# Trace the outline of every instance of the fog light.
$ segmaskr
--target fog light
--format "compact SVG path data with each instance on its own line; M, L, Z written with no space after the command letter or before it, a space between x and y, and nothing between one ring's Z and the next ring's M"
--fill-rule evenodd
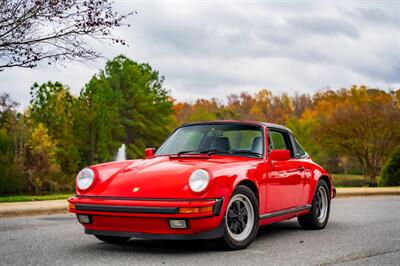
M78 221L83 224L90 224L91 222L90 216L88 215L78 215Z
M187 228L187 224L186 220L181 219L179 220L171 220L173 219L169 220L169 224L170 228L175 229L185 229Z

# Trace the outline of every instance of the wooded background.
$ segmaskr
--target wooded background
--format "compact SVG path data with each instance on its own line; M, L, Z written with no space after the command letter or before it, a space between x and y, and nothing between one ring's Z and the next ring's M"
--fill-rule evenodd
M386 162L391 162L386 173L398 169L398 162L392 156L399 157L400 129L400 90L383 90L362 85L339 89L319 91L313 94L273 94L269 89L261 89L255 94L244 92L219 99L199 99L193 102L176 102L163 84L164 78L148 64L140 64L121 55L107 62L105 68L91 78L78 95L71 95L68 85L56 81L31 86L31 102L24 112L18 112L17 105L6 93L0 96L0 194L37 193L73 191L76 173L85 166L113 160L121 143L126 145L128 158L142 158L145 147L157 147L176 126L187 122L220 119L231 119L265 121L285 125L290 128L313 160L320 164L332 173L364 175L363 185L400 185L400 175L393 179L377 178Z

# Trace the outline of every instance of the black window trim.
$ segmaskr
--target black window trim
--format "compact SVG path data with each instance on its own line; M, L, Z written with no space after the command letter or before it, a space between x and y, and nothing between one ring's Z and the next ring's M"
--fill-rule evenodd
M280 128L272 127L268 127L268 137L271 130L272 131L278 132L284 134L284 137L289 138L289 143L286 143L291 147L288 147L291 155L291 159L296 159L295 146L292 139L292 133L286 130ZM272 141L272 138L271 139Z
M245 157L257 159L266 159L268 155L268 149L266 149L266 144L265 131L263 126L261 125L249 122L242 121L236 122L232 121L226 122L215 121L217 122L210 121L206 121L208 122L200 122L183 124L174 129L165 139L161 145L157 148L154 154L155 157L160 156L165 156L163 155L158 155L158 152L161 148L166 142L178 129L186 127L201 125L245 125L257 127L261 129L261 135L263 142L263 152L262 157L257 158L257 157L242 156ZM266 127L267 131L270 128Z

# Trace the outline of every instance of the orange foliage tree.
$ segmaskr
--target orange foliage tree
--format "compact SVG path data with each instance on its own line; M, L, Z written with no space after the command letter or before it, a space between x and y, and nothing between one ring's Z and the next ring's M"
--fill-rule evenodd
M376 178L384 161L395 146L400 140L400 109L396 107L395 100L392 95L381 90L373 89L369 89L364 86L358 87L354 86L349 90L344 90L336 92L332 91L318 101L316 108L319 112L319 126L315 129L319 140L329 147L336 148L341 152L356 157L363 170L364 178L371 184L376 184Z
M349 165L358 165L363 172L367 183L376 184L375 179L383 163L394 146L400 139L400 90L388 92L363 86L354 86L350 89L332 90L318 92L313 95L296 93L293 97L287 94L275 95L269 90L263 89L253 95L249 93L232 94L227 97L226 101L214 99L200 99L193 103L175 103L174 108L177 124L194 121L201 121L219 119L231 119L265 121L287 125L295 134L304 147L315 160L334 172L347 171Z

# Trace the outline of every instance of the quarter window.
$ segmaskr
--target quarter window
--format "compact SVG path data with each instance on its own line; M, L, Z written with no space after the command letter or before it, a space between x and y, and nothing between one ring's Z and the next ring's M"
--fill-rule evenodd
M296 153L295 151L296 158L303 158L307 156L307 154L296 139L294 139L295 144L296 148Z

